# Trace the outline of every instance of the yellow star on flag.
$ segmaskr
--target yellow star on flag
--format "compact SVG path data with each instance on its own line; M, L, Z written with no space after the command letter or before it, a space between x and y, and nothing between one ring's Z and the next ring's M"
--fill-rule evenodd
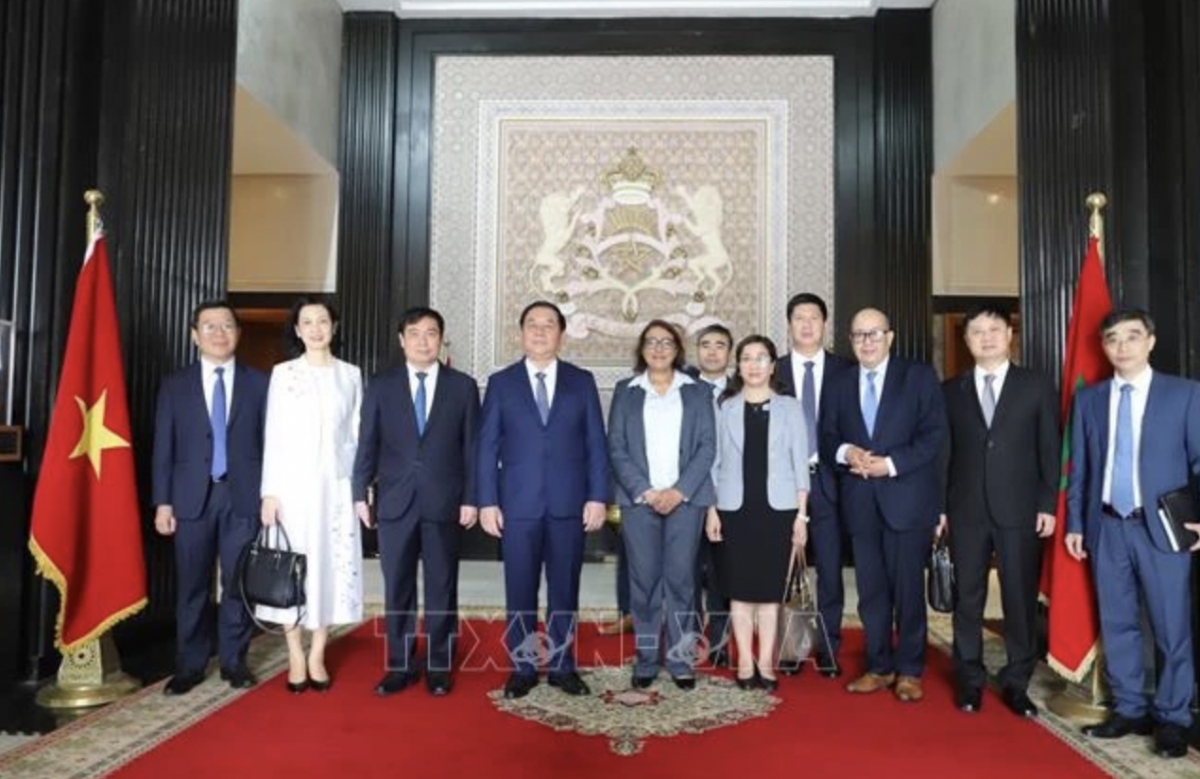
M84 400L77 396L75 399L83 418L83 430L79 441L69 456L70 460L86 454L99 480L101 473L101 455L104 449L130 447L129 443L104 425L107 391L105 390L94 405L89 409Z

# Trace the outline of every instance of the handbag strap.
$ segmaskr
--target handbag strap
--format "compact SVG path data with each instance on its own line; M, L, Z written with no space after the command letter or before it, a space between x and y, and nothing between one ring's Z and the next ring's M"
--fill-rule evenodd
M789 560L788 572L785 579L782 602L788 601L793 593L805 589L807 569L803 548L794 548Z
M291 544L282 520L277 518L273 526L261 525L259 532L258 537L256 542L258 546L269 549L275 549L288 552L293 551ZM274 546L271 542L271 536L270 532L272 528L276 529Z

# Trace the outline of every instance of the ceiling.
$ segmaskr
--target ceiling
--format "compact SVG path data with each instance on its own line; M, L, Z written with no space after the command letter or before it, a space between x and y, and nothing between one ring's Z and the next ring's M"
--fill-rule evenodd
M932 6L935 0L336 0L345 11L391 11L404 18L503 18L526 17L565 18L658 17L837 17L872 16L881 8L926 8Z

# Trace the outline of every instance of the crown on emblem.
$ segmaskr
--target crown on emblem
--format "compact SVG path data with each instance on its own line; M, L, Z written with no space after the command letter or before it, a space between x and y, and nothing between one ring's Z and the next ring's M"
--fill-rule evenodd
M624 205L645 205L649 200L650 194L658 185L660 178L658 173L648 168L638 153L636 147L630 147L618 164L603 173L602 182L611 190L613 198L617 203Z

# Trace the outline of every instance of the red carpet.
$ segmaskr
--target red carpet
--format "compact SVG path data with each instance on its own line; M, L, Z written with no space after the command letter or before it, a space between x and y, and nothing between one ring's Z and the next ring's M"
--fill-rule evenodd
M1008 712L995 694L988 694L982 714L967 716L953 708L949 658L931 648L924 703L900 704L889 693L855 697L842 690L846 678L832 682L807 671L797 678L783 679L778 695L783 700L769 716L699 734L647 739L642 754L624 757L610 751L607 738L560 732L497 710L486 693L503 685L505 672L495 669L456 674L453 694L438 700L428 695L423 684L386 699L371 694L383 667L383 640L370 623L330 646L329 661L336 685L327 694L288 695L280 675L113 773L121 779L230 776L461 777L642 777L710 775L768 777L832 777L897 776L997 778L1102 777L1107 775L1037 724L1024 722ZM597 636L589 624L581 632L581 657L613 657L622 647L618 639ZM471 622L491 656L499 656L500 625ZM861 660L861 633L848 631L845 656L853 673Z

